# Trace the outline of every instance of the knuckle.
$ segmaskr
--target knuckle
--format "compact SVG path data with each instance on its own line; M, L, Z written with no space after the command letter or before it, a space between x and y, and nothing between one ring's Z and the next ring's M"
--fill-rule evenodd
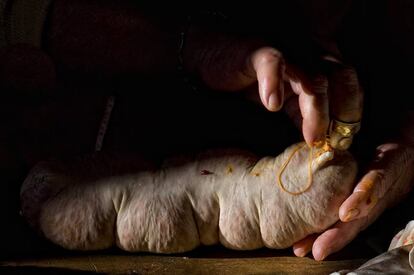
M313 76L312 81L313 87L317 89L315 89L315 92L325 92L328 87L328 80L326 76L322 75L318 75L314 77Z
M274 63L276 62L280 64L284 64L284 59L282 53L276 49L270 47L261 48L258 54L260 63Z
M335 72L334 76L336 81L338 82L354 88L353 90L357 91L361 90L359 88L359 81L356 70L352 67L348 66L345 66Z

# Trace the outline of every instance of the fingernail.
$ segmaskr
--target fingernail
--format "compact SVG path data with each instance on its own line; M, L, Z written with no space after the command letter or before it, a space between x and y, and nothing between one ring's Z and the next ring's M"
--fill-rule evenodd
M344 222L347 222L352 220L357 216L360 214L360 210L356 208L352 208L354 209L349 210L344 219Z
M308 252L306 249L302 248L298 248L294 249L294 254L299 257L305 257Z
M276 94L274 93L273 93L269 96L268 103L268 108L272 111L276 111L280 109L281 105Z
M318 258L314 259L318 261L322 261L327 257L323 254L321 254Z
M326 250L325 252L319 251L315 251L313 254L315 260L317 261L321 261L325 259L327 255Z
M376 196L373 194L367 199L366 204L371 207L371 208L375 206L378 200L377 196Z

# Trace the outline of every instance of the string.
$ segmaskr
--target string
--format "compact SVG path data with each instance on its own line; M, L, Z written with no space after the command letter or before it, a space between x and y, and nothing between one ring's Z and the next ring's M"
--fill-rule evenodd
M306 187L302 190L295 192L287 190L282 181L282 175L285 170L287 166L294 156L301 148L305 146L305 144L296 147L283 164L280 169L278 175L278 184L283 191L292 195L299 195L305 192L312 186L313 180L312 166L313 156L313 146L310 146L309 156L308 163L308 181Z

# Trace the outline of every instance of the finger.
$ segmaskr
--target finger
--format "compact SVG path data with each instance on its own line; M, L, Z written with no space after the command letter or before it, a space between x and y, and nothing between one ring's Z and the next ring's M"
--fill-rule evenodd
M361 120L363 108L363 94L361 86L360 86L356 71L352 67L334 62L330 62L332 68L328 76L328 80L330 84L329 88L331 113L333 117L345 122L355 122Z
M303 120L302 125L303 136L307 144L312 146L316 142L324 139L329 125L329 116L328 87L328 82L326 76L320 75L315 77L310 81L305 80L302 76L300 85L295 84L293 90L297 89L299 93L299 106Z
M312 248L312 253L315 260L320 261L326 258L327 256L340 250L353 240L362 229L366 222L366 219L361 219L346 223L338 222L332 227L321 234L315 241Z
M269 111L277 111L281 109L284 99L284 80L283 82L285 67L285 62L280 52L272 48L266 47L258 50L252 55L252 61L253 69L256 71L260 97L263 104Z
M329 72L328 79L330 84L329 89L330 113L332 118L347 123L353 123L358 122L362 119L363 103L363 94L361 86L360 86L356 71L351 67L335 62L326 61L329 63ZM345 150L351 145L353 136L347 137L342 136L340 132L334 131L330 133L330 141L332 147Z
M356 237L358 233L365 229L369 225L383 212L387 205L387 200L380 200L372 209L368 215L351 221L346 223L339 221L332 227L320 235L315 241L312 248L312 252L315 259L319 261L325 259L329 255L338 251L342 249Z
M344 201L339 210L339 214L340 220L344 222L348 222L358 218L366 216L377 203L379 199L383 197L385 188L382 173L376 170L372 170L367 173L361 180L354 189L353 194Z
M303 257L307 255L312 249L313 244L316 239L317 239L318 235L319 234L312 234L301 240L293 245L293 251L295 255L299 257Z
M344 201L339 210L339 216L342 221L347 222L362 217L367 216L376 204L387 195L391 198L390 194L388 194L389 190L398 185L398 181L404 172L403 170L405 155L401 148L395 144L386 144L377 148L376 157L369 170L355 187L351 196Z
M363 181L354 188L357 190L361 190L363 194L367 190L373 190L370 192L378 192L380 198L382 192L382 199L378 199L377 202L365 216L360 216L353 220L345 223L340 221L331 228L320 235L315 241L312 250L315 259L320 260L341 249L353 239L358 233L366 228L370 224L389 206L411 190L412 186L412 178L413 172L411 168L414 162L414 153L408 148L399 146L395 144L386 144L378 147L377 158L372 166L372 171L383 169L384 173L380 176L374 174L367 173L367 179L376 182L380 179L384 184L382 188L376 183L372 184L368 181Z

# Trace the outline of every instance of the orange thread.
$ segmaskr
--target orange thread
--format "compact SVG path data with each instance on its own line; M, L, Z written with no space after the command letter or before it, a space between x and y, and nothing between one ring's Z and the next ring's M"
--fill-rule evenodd
M311 187L313 180L312 168L313 152L313 146L310 146L309 159L308 164L308 182L306 186L303 190L296 192L290 191L286 189L282 182L282 175L287 166L297 152L299 150L306 145L304 144L300 146L297 146L284 163L281 167L278 174L278 184L282 190L292 195L299 195L305 192Z

